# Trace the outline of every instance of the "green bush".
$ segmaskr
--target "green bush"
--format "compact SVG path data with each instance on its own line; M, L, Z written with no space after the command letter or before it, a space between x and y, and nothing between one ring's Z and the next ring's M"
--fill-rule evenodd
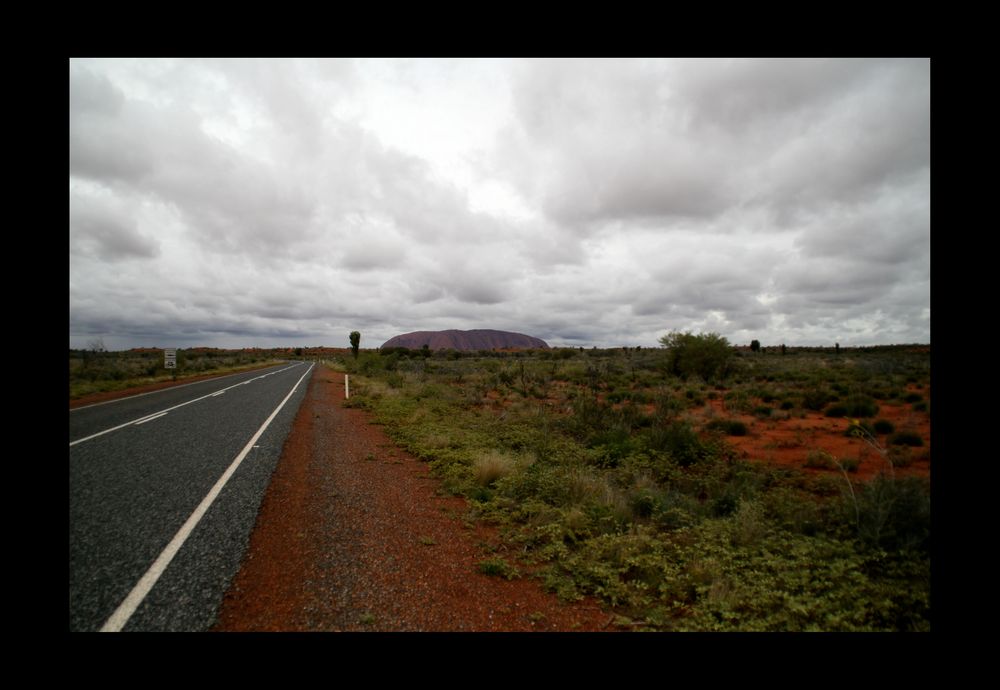
M494 557L478 562L478 568L479 572L491 576L503 577L508 580L512 580L518 577L519 573L517 569L502 558Z
M834 469L835 465L832 455L825 451L819 450L813 450L808 453L804 466L808 468L830 469Z
M671 332L658 341L668 350L667 368L670 372L685 379L696 374L706 381L719 377L724 377L729 371L733 350L727 339L715 333L695 335L688 333Z
M893 424L887 420L883 419L875 421L873 428L876 433L882 435L894 433L895 429Z
M868 418L873 417L878 413L879 407L871 397L864 395L854 395L847 398L845 403L847 410L847 416L858 418Z
M648 444L651 449L664 452L680 466L687 467L706 457L708 452L695 432L688 423L678 421L653 428L648 435Z
M741 420L720 419L716 419L711 421L706 425L706 429L713 431L720 431L731 436L745 436L748 432L746 425Z
M802 400L802 407L809 410L816 411L822 410L831 400L832 396L825 390L817 388L806 391L803 395Z
M825 416L835 418L841 418L847 416L848 412L847 406L840 403L829 405L829 407L825 411Z
M930 545L930 495L926 480L910 477L896 479L881 474L875 479L862 485L856 496L855 522L858 536L865 544L874 548L889 550L917 549L928 552Z
M902 445L914 447L919 447L923 445L923 441L919 435L913 432L898 432L889 437L888 442L891 445Z

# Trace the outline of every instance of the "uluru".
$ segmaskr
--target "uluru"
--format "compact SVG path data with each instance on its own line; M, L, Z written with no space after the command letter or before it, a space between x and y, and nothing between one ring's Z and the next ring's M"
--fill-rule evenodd
M450 349L466 351L516 348L521 349L549 349L548 343L538 338L520 333L487 329L468 330L418 331L395 336L384 343L381 348L398 347L413 349L420 349L425 345L431 350Z

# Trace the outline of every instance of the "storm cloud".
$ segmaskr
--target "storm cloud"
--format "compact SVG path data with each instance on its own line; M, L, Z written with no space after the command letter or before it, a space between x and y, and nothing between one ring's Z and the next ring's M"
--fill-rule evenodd
M825 60L178 60L74 59L69 61L70 277L70 346L82 347L99 335L109 347L346 345L349 331L361 330L366 347L402 332L450 328L496 328L530 333L554 345L653 346L668 330L717 331L734 342L858 345L930 341L930 63L927 59Z

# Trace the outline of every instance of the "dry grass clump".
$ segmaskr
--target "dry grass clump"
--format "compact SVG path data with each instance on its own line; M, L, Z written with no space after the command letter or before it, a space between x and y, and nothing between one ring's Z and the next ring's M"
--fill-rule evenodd
M510 456L497 450L489 450L473 461L473 475L476 482L481 486L488 487L498 480L511 474L516 469L516 460Z

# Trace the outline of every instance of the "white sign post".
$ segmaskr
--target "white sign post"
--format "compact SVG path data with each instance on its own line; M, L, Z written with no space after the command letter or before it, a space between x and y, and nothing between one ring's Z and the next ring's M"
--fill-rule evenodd
M167 369L176 369L176 348L168 348L164 350L164 367Z
M345 399L349 399L349 376L345 374Z

